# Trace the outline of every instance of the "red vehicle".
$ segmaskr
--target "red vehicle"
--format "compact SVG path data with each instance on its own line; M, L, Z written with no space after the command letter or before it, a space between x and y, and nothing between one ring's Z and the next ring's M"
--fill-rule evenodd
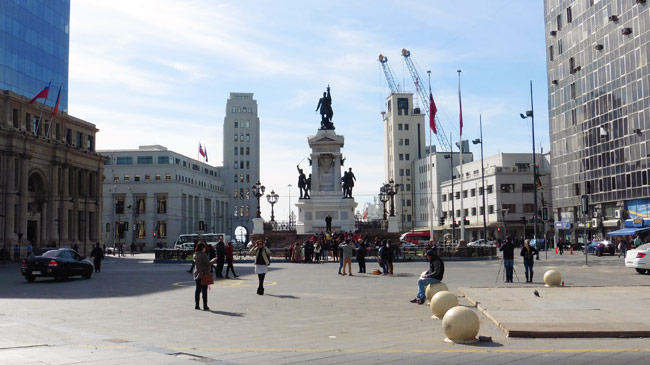
M430 231L417 231L415 232L408 232L403 234L400 238L400 242L409 242L415 245L422 246L427 245L430 239Z

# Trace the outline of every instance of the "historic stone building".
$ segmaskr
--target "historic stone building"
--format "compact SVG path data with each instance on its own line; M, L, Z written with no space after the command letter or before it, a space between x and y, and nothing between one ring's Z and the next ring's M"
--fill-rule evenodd
M11 252L14 245L19 244L23 253L28 241L38 247L53 245L61 247L71 247L78 243L80 254L89 254L92 244L100 240L100 214L102 210L101 183L105 158L95 152L95 137L98 130L94 125L60 111L52 118L53 109L40 103L29 104L29 99L6 90L0 93L0 239L3 247Z

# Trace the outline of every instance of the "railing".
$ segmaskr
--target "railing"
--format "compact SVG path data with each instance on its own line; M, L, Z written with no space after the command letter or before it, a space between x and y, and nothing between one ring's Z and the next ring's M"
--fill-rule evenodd
M296 230L295 221L270 221L264 223L264 230L267 231L294 231Z

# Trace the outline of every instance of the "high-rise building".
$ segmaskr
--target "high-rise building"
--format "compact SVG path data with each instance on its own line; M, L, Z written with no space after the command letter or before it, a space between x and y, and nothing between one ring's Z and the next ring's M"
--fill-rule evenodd
M0 90L8 90L31 99L35 95L51 82L49 97L43 102L51 107L55 104L60 86L61 92L59 109L68 112L68 77L70 0L31 0L27 1L19 0L2 0L0 4Z
M545 12L551 153L554 218L562 239L582 242L583 231L587 230L587 235L605 238L606 234L622 226L625 218L650 218L650 189L648 174L650 123L650 20L650 5L646 1L544 0ZM587 212L583 215L583 203Z
M246 228L249 234L252 233L253 225L252 219L256 217L257 205L257 200L252 194L251 188L260 178L260 125L257 102L253 97L253 93L230 93L226 106L226 114L224 119L223 140L224 172L223 176L226 188L226 192L231 198L229 217L231 225L227 233L232 234L237 227L241 226Z
M413 108L413 93L392 93L387 97L386 112L384 116L384 167L386 183L393 179L395 184L400 184L399 192L394 197L395 214L398 219L398 227L400 231L409 230L414 227L415 214L414 177L414 161L425 156L425 135L426 129L424 117L419 108Z

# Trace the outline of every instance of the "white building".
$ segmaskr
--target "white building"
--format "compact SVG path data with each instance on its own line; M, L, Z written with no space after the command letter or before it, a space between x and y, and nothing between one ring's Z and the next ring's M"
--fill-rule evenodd
M414 162L425 156L425 138L426 128L425 119L419 108L413 108L413 93L392 93L387 97L386 106L387 111L384 115L384 167L386 183L393 180L395 184L400 184L400 191L395 197L395 214L398 220L398 229L402 231L409 229L412 225L411 221L415 219L413 194L414 190Z
M221 173L222 167L214 167L171 151L161 145L141 146L136 150L111 150L97 151L109 158L104 167L103 195L105 202L103 212L103 229L104 241L108 247L118 243L128 243L135 242L141 247L151 248L159 246L171 247L179 235L184 233L209 232L232 234L227 230L230 208Z
M463 165L463 187L461 192L460 173L460 166L454 165L453 172L455 180L448 179L450 166L448 160L443 157L449 153L438 152L416 162L415 193L419 198L417 202L416 227L421 230L427 230L433 220L437 240L442 240L442 233L451 233L451 225L454 220L458 223L455 233L455 238L460 239L460 220L465 219L465 233L464 237L467 242L483 237L483 188L481 172L481 160L472 161L466 152L464 161L471 160ZM534 191L538 193L538 211L542 212L544 206L552 213L550 190L550 154L536 154L536 160L539 166L541 188L536 189L533 182L532 157L531 153L501 153L484 159L486 221L488 238L502 238L508 235L520 237L532 237L534 228L532 222L534 211ZM546 230L540 213L538 217L537 237L543 237ZM429 206L427 200L428 196L432 196L434 220L429 219ZM432 185L427 166L429 165L434 168ZM439 217L445 218L444 226L439 225ZM433 185L433 195L428 189ZM524 224L522 218L526 220Z
M227 227L228 234L234 234L234 230L239 226L245 227L249 233L252 233L253 225L252 219L256 217L257 205L257 199L252 195L251 188L260 178L260 121L258 117L258 107L252 93L231 93L226 105L226 114L224 119L223 140L223 175L226 192L230 197L230 209L227 214L232 225Z

